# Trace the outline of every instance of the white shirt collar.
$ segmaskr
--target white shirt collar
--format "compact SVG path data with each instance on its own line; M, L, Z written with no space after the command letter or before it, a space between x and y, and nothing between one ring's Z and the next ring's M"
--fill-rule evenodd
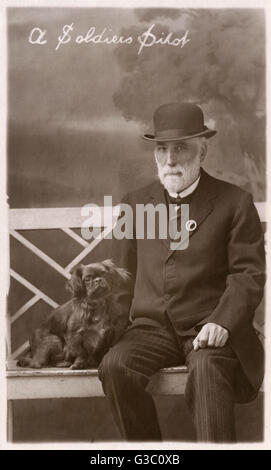
M177 198L178 196L182 198L187 196L193 192L195 190L199 183L200 179L200 174L199 176L195 182L193 183L188 187L182 191L178 193L173 193L169 192L169 195L172 197Z

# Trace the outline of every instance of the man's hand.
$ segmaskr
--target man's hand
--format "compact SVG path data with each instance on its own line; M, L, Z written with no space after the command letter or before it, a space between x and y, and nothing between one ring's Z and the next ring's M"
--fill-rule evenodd
M196 351L201 348L212 347L223 347L226 343L229 337L229 333L227 329L226 329L221 326L214 323L206 323L202 328L199 333L196 337L193 342L194 350Z

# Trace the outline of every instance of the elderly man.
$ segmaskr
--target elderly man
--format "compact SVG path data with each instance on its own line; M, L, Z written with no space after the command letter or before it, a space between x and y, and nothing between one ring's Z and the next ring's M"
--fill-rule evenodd
M114 261L131 272L134 280L132 288L124 293L120 299L130 314L128 327L120 339L108 352L100 365L99 374L115 420L123 437L130 441L158 441L162 439L153 399L146 389L150 377L161 368L185 364L189 367L185 397L195 425L198 440L213 442L235 442L234 403L251 401L256 395L263 377L263 351L252 324L255 310L263 295L264 279L264 245L261 224L250 194L236 186L212 177L201 168L207 152L207 141L217 132L204 126L204 116L199 106L189 103L169 103L159 107L154 114L154 135L144 135L145 139L155 143L155 159L157 164L159 180L148 186L127 195L123 201L131 206L135 215L137 204L165 204L168 209L177 203L177 220L182 218L182 204L189 204L189 217L193 224L189 237L189 242L185 249L172 249L170 236L166 239L159 239L158 230L155 239L133 238L114 241Z

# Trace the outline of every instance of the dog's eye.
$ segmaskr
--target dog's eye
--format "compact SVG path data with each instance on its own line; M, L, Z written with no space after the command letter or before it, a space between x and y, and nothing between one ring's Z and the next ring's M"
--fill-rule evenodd
M84 281L88 282L92 280L93 278L93 276L89 275L87 275L84 279Z

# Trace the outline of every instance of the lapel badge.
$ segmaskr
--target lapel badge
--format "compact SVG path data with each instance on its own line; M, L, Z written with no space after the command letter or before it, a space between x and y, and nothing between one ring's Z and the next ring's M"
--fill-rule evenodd
M193 219L191 219L187 221L185 227L186 225L186 230L190 232L195 230L197 228L197 224L195 220Z

